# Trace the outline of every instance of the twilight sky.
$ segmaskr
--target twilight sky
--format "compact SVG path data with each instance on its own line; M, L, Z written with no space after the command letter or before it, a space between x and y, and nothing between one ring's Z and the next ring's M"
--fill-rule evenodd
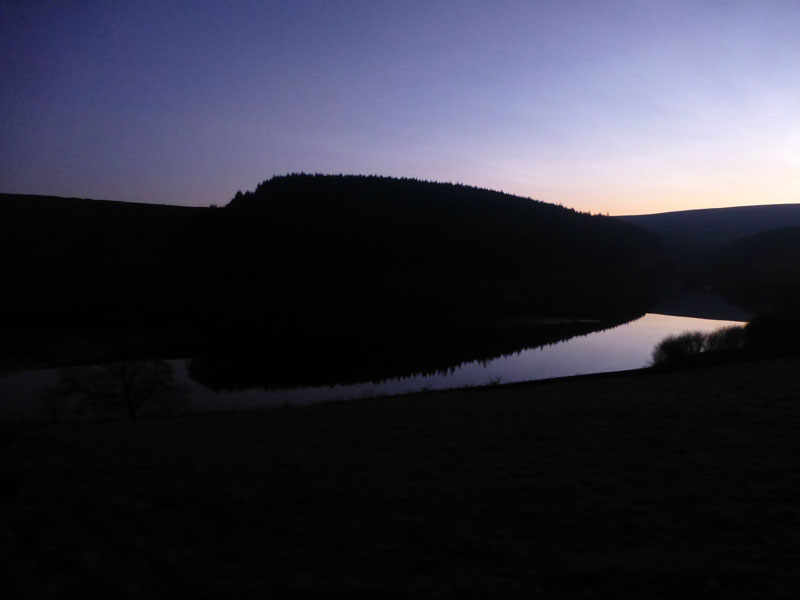
M570 0L534 1L409 0L183 1L2 0L0 14L0 191L193 205L225 204L238 189L246 190L272 175L299 172L379 174L458 182L510 192L587 211L620 214L764 203L800 202L800 3L793 1Z

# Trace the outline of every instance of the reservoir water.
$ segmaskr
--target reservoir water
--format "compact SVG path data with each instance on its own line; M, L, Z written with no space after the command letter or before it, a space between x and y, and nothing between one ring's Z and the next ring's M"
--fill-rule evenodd
M427 375L415 375L376 382L365 382L355 384L268 390L256 388L233 391L213 391L190 378L185 360L172 360L176 381L185 390L186 409L193 412L248 409L289 405L304 405L323 402L383 396L420 391L508 383L577 375L635 369L648 366L654 346L666 336L687 331L709 332L729 325L743 325L743 322L683 317L649 313L638 319L615 327L575 337L559 343L526 349L485 361L466 362L455 368ZM0 417L38 418L43 412L41 399L45 391L57 385L60 370L42 370L7 375L0 379Z

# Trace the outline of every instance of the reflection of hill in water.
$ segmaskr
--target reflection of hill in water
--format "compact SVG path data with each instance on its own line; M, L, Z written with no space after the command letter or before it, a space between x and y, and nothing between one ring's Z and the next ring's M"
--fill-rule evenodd
M610 321L569 321L544 324L509 326L501 328L461 328L457 330L430 331L426 336L413 332L396 331L377 342L353 344L351 340L338 346L335 339L316 340L310 345L295 344L291 347L282 345L259 351L252 347L250 352L235 352L231 354L193 358L188 365L188 374L197 382L215 391L255 388L273 389L290 387L347 384L368 381L375 382L414 375L429 375L445 373L467 362L486 361L516 353L526 349L548 345L619 326L641 315Z

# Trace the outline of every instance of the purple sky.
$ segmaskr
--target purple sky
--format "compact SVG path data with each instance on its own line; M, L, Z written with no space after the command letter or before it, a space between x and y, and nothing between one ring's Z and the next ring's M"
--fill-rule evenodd
M760 203L800 202L800 4L793 1L492 1L199 1L2 1L0 5L0 191L195 205L218 204L276 174L307 172L379 174L458 182L496 189L595 212L619 214Z

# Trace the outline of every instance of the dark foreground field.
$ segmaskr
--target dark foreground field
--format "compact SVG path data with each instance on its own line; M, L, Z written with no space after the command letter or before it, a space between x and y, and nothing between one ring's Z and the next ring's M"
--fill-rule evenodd
M91 590L112 598L256 598L316 595L430 597L680 597L686 594L725 597L798 597L800 576L800 359L784 359L676 373L637 373L251 413L211 415L166 420L3 427L0 482L0 544L4 598L82 597Z

